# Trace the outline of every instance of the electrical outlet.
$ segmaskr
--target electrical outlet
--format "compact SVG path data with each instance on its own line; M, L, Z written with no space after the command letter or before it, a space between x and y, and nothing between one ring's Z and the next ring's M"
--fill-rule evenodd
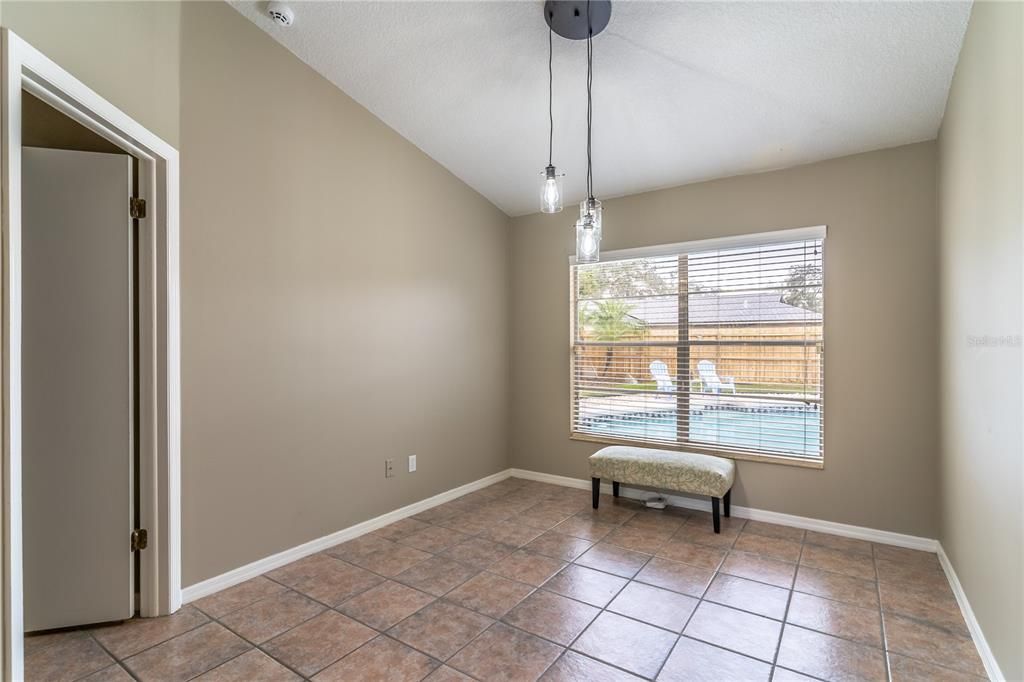
M415 472L417 469L417 455L410 455L408 458L408 472Z
M385 477L388 478L394 477L394 460L388 458L385 462Z

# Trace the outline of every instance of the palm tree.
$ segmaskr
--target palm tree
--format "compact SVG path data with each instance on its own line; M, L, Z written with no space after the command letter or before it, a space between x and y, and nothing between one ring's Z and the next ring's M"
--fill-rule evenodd
M645 332L646 326L641 320L631 317L630 312L633 306L621 300L613 300L594 301L580 310L580 326L588 331L590 336L596 340L608 342L617 342L627 338L641 335ZM614 348L610 346L606 349L604 368L604 374L607 374L613 358Z

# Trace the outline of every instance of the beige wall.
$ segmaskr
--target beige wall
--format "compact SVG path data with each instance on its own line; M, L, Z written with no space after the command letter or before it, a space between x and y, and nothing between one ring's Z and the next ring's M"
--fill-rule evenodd
M752 462L739 462L736 504L935 538L938 514L937 423L937 285L936 144L923 143L778 171L714 181L605 201L604 210L605 239L601 248L609 250L822 224L829 226L825 252L826 301L825 470ZM558 215L530 215L512 220L512 466L579 478L588 478L586 458L600 446L569 440L568 364L569 348L568 257L573 249L573 208Z
M224 4L186 3L183 12L182 108L183 454L184 585L503 469L506 465L507 367L507 217ZM384 458L396 458L396 479L384 479ZM419 472L406 473L408 454L418 454Z
M975 3L939 137L940 156L942 320L942 489L941 540L1006 679L1024 679L1024 579L1022 505L1022 370L1020 336L1022 332L1022 169L1024 110L1022 106L1024 7L1018 3ZM1016 337L1015 342L998 341L977 343L978 337Z
M508 344L507 217L293 56L224 3L4 3L2 22L181 151L183 585L188 585L492 473L506 467ZM395 458L396 478L384 479L384 458ZM405 472L408 454L419 456L419 472Z

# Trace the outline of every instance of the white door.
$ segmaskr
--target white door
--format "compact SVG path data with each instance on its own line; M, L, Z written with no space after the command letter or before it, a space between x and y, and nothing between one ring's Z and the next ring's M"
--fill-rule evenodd
M24 148L22 169L23 329L22 333L24 617L26 632L123 619L133 614L133 562L130 544L133 499L132 446L133 417L132 360L132 228L129 210L132 159L125 155Z

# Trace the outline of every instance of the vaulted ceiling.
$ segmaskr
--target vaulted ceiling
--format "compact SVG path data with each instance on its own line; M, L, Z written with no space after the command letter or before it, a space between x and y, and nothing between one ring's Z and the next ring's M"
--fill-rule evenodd
M938 131L971 6L963 2L618 2L606 30L594 39L594 180L597 197L610 197L718 177L772 169L934 138ZM295 2L295 24L285 29L267 19L263 2L232 2L234 7L370 111L511 216L538 211L539 174L547 162L547 30L540 2ZM566 186L570 201L584 197L586 44L554 36L554 163L567 172Z

